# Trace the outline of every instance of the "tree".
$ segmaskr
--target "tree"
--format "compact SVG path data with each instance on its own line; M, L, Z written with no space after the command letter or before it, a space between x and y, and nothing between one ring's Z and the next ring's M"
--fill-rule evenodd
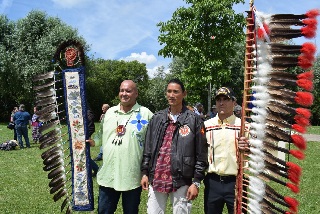
M211 82L216 85L221 82L225 82L231 79L230 72L229 59L235 57L236 51L235 44L243 41L244 37L244 28L245 20L243 14L236 14L232 8L233 4L238 3L244 3L244 0L203 0L199 1L191 0L184 1L191 6L183 7L177 9L173 14L172 19L166 22L161 22L156 25L160 28L160 35L158 38L160 44L165 46L158 53L165 57L179 57L189 62L184 72L184 76L188 78L191 85L193 86L197 85L206 86Z
M149 106L150 98L147 94L148 88L148 76L146 66L144 63L140 63L137 61L131 61L131 62L111 60L97 59L92 59L88 60L86 80L87 90L87 98L90 105L95 114L101 113L101 107L103 103L107 103L112 106L118 104L119 102L118 94L120 85L123 80L130 79L137 83L138 89L139 90L138 103L142 105Z
M169 105L168 104L165 94L166 87L169 81L174 76L169 72L170 73L165 73L163 65L157 69L157 70L155 77L150 80L149 81L149 87L147 93L147 95L149 99L148 107L151 111L155 112L165 108Z
M228 63L228 70L230 70L229 78L220 81L215 83L211 84L211 90L205 85L198 84L194 86L193 82L198 80L195 78L190 78L185 71L189 67L190 62L179 57L174 57L172 61L169 65L171 75L179 78L183 81L188 92L187 98L186 99L189 104L192 105L200 101L204 106L204 107L208 106L208 111L214 102L214 96L216 89L222 86L227 86L233 88L235 92L238 102L241 106L242 100L243 84L244 76L243 78L244 68L244 64L245 42L242 43L236 43L235 46L236 54L235 52L235 57L229 58L227 59Z
M0 98L1 106L5 109L1 109L1 112L6 114L6 120L8 117L8 112L3 110L10 108L10 98L14 95L13 91L15 87L19 85L16 80L17 72L15 69L14 62L10 59L14 58L14 48L11 42L11 36L14 31L14 23L9 21L6 16L0 16L0 59ZM0 116L2 116L1 114L0 112Z
M58 18L48 17L45 12L37 11L31 11L26 17L21 19L16 22L9 22L6 16L0 16L1 33L0 38L0 57L1 61L0 68L0 80L2 84L0 86L0 99L5 109L1 109L1 118L7 118L12 107L20 103L25 103L29 110L34 100L34 96L32 88L32 78L35 74L44 73L53 69L53 64L51 63L52 57L56 49L64 40L75 39L79 41L85 46L85 50L88 51L85 41L82 37L78 36L78 32L65 24Z

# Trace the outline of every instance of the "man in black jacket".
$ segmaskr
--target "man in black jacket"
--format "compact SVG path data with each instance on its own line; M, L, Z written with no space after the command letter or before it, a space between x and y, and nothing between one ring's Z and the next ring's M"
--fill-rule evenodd
M166 91L166 96L170 107L155 114L149 123L146 137L141 170L143 176L141 182L142 188L149 191L147 211L149 214L158 213L164 213L166 208L166 202L169 195L173 206L173 213L191 213L191 205L190 201L197 197L199 192L200 182L204 179L206 170L208 165L207 158L207 147L203 122L200 117L186 107L184 100L186 93L185 89L181 81L177 79L169 80Z

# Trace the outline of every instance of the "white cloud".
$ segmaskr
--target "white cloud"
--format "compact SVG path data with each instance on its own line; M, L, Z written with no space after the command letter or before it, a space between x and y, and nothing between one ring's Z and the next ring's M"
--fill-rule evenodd
M147 68L148 73L149 77L153 78L154 76L155 78L155 74L159 71L157 70L162 66L156 66L152 68ZM169 70L168 68L164 70L165 73L169 73L170 69Z
M152 68L147 68L148 73L149 77L153 78L157 72L157 70L159 67L160 66L156 66Z
M155 63L157 60L155 56L153 54L149 55L145 52L141 52L141 54L139 53L131 53L131 55L123 58L119 58L121 59L119 60L132 61L136 60L142 63L149 64Z

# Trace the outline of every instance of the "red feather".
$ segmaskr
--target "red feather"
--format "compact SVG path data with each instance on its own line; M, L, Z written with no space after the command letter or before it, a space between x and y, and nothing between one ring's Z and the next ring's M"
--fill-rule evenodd
M311 60L307 57L305 56L307 55L300 55L298 58L298 64L301 68L306 69L308 69L313 66L313 61Z
M314 55L302 54L298 57L298 60L300 56L300 59L305 60L309 60L312 64L314 62L316 58L315 57Z
M299 187L295 185L290 183L286 183L286 186L291 189L291 191L295 193L299 193Z
M312 114L311 113L310 109L302 108L296 108L296 112L297 114L302 116L308 119L310 118Z
M270 30L268 25L265 23L264 22L262 27L261 25L258 30L258 38L263 39L265 36L265 34L269 35L270 34Z
M308 18L310 19L306 19L302 20L302 23L306 24L304 25L308 25L308 26L313 28L313 27L317 28L316 27L318 23L316 19L314 18Z
M306 118L300 115L296 115L295 117L294 115L294 119L296 123L302 126L309 126L310 124L310 123L309 119Z
M293 124L292 127L293 129L301 133L305 133L306 131L306 129L300 125L296 124Z
M290 154L297 158L297 159L302 160L306 157L305 156L303 152L299 150L289 150Z
M309 10L305 15L309 18L314 18L320 14L320 10L318 9L311 9L313 10Z
M299 74L297 76L298 79L307 79L312 80L314 77L313 70L310 70L310 71Z
M311 80L305 79L300 79L296 81L296 82L299 87L304 89L308 91L312 91L313 89L313 82Z
M307 42L303 44L301 50L302 53L309 55L314 55L316 51L316 47L313 43L309 42Z
M284 199L286 203L290 206L290 210L294 212L297 212L297 208L299 204L299 202L295 199L291 197L285 196Z
M300 182L300 177L297 173L293 171L289 171L288 173L288 177L290 181L296 184L299 184Z
M264 37L264 32L262 28L260 27L258 30L257 35L258 33L258 38L261 39L265 38Z
M299 91L301 92L296 92L296 94L295 101L299 104L303 106L308 106L308 107L312 105L313 103L313 97L312 93L308 92L303 92Z
M287 162L286 164L289 169L287 170L292 171L293 171L297 173L297 175L298 175L300 176L302 171L301 167L298 165L292 162Z
M303 137L303 136L296 134L292 135L291 136L292 140L295 146L297 146L299 149L304 150L306 149L306 142L304 138Z
M309 38L314 38L316 34L316 27L314 26L308 25L306 26L301 28L301 32L305 37L311 39Z
M263 28L264 28L266 33L269 35L270 34L270 30L268 25L264 22L263 24Z

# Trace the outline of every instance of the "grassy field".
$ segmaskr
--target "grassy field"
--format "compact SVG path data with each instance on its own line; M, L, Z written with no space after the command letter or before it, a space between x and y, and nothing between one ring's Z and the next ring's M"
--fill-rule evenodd
M52 197L49 192L47 173L42 170L43 164L40 156L43 151L38 148L38 144L31 144L31 149L8 151L0 151L0 209L0 213L7 214L49 214L60 213L60 206L63 201L53 202ZM320 142L308 142L308 148L306 152L306 157L303 161L299 161L299 165L303 168L303 174L300 186L300 193L296 196L290 195L296 197L300 202L299 213L308 214L316 214L320 213L320 184L319 180L320 174ZM199 197L194 201L193 205L192 214L203 214L203 186ZM0 124L0 143L13 138L13 132L5 127L8 124ZM140 207L140 213L146 213L146 208L147 192L143 191ZM98 185L94 179L94 186L95 208L97 207L97 201ZM310 127L309 133L316 134L320 134L320 127ZM92 149L91 154L93 158L98 154L99 148L97 147ZM122 213L121 206L118 206L117 214ZM168 204L167 213L173 212ZM92 213L90 212L80 212L83 213Z

